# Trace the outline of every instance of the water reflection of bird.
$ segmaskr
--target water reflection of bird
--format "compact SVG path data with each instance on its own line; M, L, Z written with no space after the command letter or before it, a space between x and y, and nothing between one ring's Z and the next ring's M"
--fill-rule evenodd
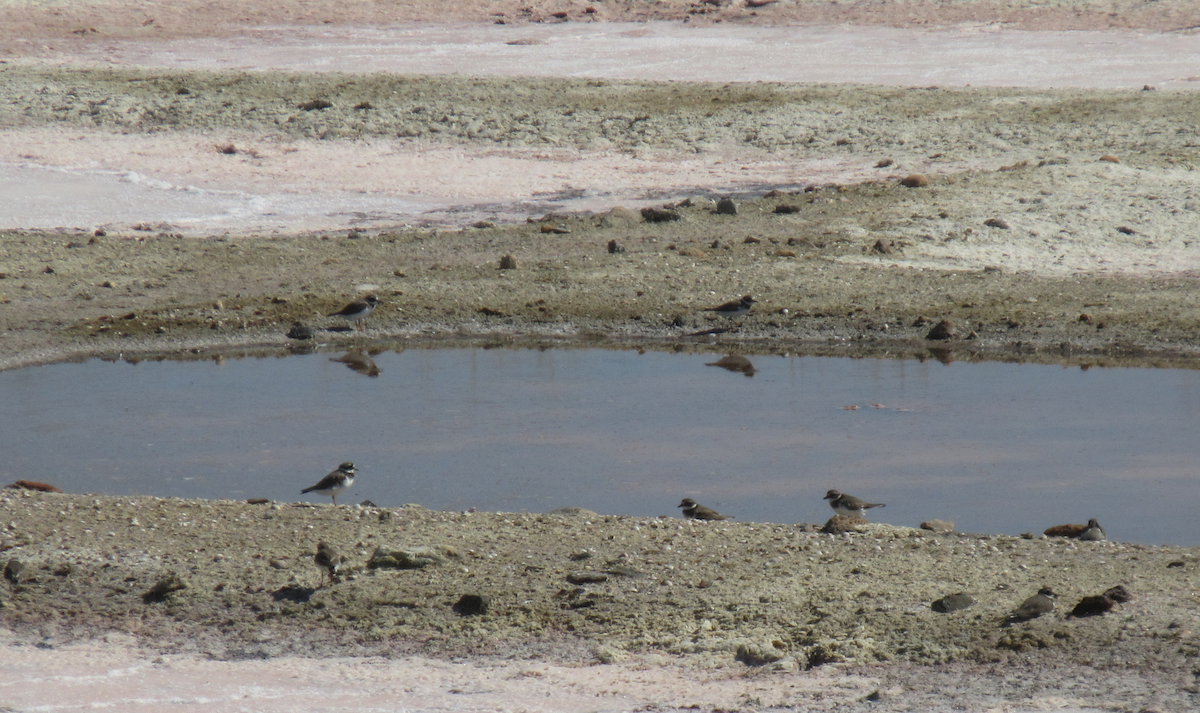
M373 295L366 295L365 297L351 302L338 311L329 314L330 317L341 317L352 323L357 323L364 319L374 310L378 303L378 299Z
M682 512L686 519L707 520L723 520L730 519L730 517L722 515L707 507L697 504L692 498L684 498L678 507L683 508Z
M739 299L730 301L713 308L708 308L702 311L713 312L724 317L733 318L738 317L747 313L756 301L749 295L745 295Z
M863 511L870 508L881 507L887 505L882 503L868 503L858 498L841 493L831 488L823 499L830 500L830 506L841 516L865 518Z
M356 372L372 377L376 377L380 375L382 370L367 353L360 351L351 351L339 357L332 357L329 361L344 363L347 367Z
M728 355L714 362L706 363L706 366L713 366L720 367L733 372L739 372L748 377L752 377L756 372L755 368L748 358L740 355Z
M347 461L340 464L337 469L329 473L316 484L301 491L303 493L315 492L321 495L331 496L333 503L336 507L336 496L350 487L353 483L356 472L356 468L352 462Z

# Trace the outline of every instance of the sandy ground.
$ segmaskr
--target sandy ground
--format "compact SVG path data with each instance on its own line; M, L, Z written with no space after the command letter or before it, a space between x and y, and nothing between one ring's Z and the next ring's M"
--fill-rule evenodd
M351 191L403 178L405 163L382 167L396 153L519 185L521 191L603 199L587 168L606 165L648 201L670 200L677 221L647 222L630 206L596 205L592 213L544 215L544 205L503 211L476 226L345 223L303 234L194 229L118 216L88 229L0 232L0 368L89 356L191 358L229 349L282 353L298 347L282 334L294 320L331 328L324 315L366 291L384 301L362 335L318 329L322 349L387 339L391 343L610 344L654 349L910 356L1195 368L1199 347L1196 96L1178 91L671 84L613 80L320 75L71 66L70 53L92 54L104 43L235 37L258 25L380 25L414 21L526 23L656 19L708 23L1000 24L1034 30L1127 28L1187 33L1200 24L1193 2L848 3L692 4L680 2L567 4L285 3L48 3L2 2L0 137L7 161L105 163L107 154L131 154L150 178L183 157L195 175L304 188L330 173ZM837 538L796 526L571 515L490 514L13 494L0 497L3 559L23 562L0 594L2 705L16 709L69 710L104 703L129 709L282 710L352 709L565 710L1192 710L1197 709L1195 550L1067 541L922 533L884 526ZM377 547L441 546L445 562L416 571L366 568ZM1135 597L1102 618L1066 619L1076 600L1122 583ZM1003 616L1043 585L1062 595L1057 613L1006 627ZM761 301L733 330L700 310L746 292ZM320 538L347 555L341 581L324 586L311 557ZM935 614L929 603L953 591L970 591L978 604L957 614ZM687 161L695 185L663 185L653 166ZM464 617L451 608L464 593L489 596L489 613ZM187 587L152 602L143 594L173 574ZM957 325L954 340L927 342L930 325L945 317ZM718 214L714 198L734 195L737 215ZM306 111L297 105L317 98L334 106ZM773 164L777 173L737 180ZM901 185L914 172L928 185Z

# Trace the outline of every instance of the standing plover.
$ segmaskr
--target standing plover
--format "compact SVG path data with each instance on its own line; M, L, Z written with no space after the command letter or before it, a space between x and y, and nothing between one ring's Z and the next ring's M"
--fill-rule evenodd
M729 516L724 516L709 508L698 504L692 498L684 498L678 507L683 508L682 512L686 519L709 520L721 520L730 519Z
M823 499L829 500L831 506L837 514L849 517L865 518L863 511L870 508L883 507L887 504L879 503L869 503L855 497L843 494L837 490L831 489Z
M348 304L340 310L329 314L330 317L341 317L351 322L358 322L364 319L374 310L378 303L378 299L373 295L368 295L363 298L354 301Z
M351 486L354 480L356 469L352 462L343 462L333 471L320 480L317 484L302 490L302 494L312 492L331 497L336 507L336 496Z
M324 581L326 574L332 584L335 580L337 570L344 559L333 547L324 541L320 541L314 559L314 563L325 572L323 572L322 584Z
M756 301L750 295L746 295L737 300L730 301L713 308L708 308L702 311L712 312L725 317L733 318L741 316L747 313Z

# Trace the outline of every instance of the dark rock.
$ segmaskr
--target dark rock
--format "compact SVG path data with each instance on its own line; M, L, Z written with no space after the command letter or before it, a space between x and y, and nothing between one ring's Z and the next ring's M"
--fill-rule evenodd
M973 597L966 593L956 593L944 597L935 601L931 604L931 609L936 612L941 613L949 613L966 609L972 606L976 603Z
M298 321L293 323L286 335L289 338L296 340L306 340L314 338L314 330L301 322Z
M647 207L641 209L641 214L644 221L653 223L677 221L681 219L680 214L673 210L655 207Z
M617 254L626 252L626 248L614 239L608 241L607 250L609 254Z
M851 532L858 532L857 525L868 524L865 519L857 517L849 517L841 515L835 515L827 521L820 531L827 534L843 534Z
M499 266L501 270L517 269L517 261L515 257L511 255L505 255L500 259Z
M406 550L400 550L388 551L381 547L376 548L366 566L370 569L419 569L427 566L443 564L450 560L447 558L457 557L457 553L452 548L445 546L425 546Z
M775 207L774 213L779 214L792 214L797 213L801 210L799 206L792 204L780 204Z
M738 209L736 204L732 198L726 197L718 200L716 207L716 213L720 215L738 215Z
M876 240L871 251L882 254L892 254L894 251L893 244L890 240L883 238Z
M152 588L143 594L142 598L144 603L155 603L165 601L170 594L187 588L186 583L175 574L171 574L157 582Z
M736 655L736 660L745 664L753 666L760 666L781 660L787 654L782 650L773 644L746 643L739 646Z
M1010 229L1011 226L1002 218L992 218L984 221L984 225L999 229Z
M1132 595L1123 585L1117 585L1103 592L1105 596L1118 603L1125 603L1132 600Z
M925 187L929 185L929 180L924 174L912 174L900 180L900 185L912 188L921 187Z
M949 340L955 337L957 332L956 327L952 321L948 319L943 319L934 326L926 335L926 340Z
M43 492L62 493L62 490L55 486L41 482L25 480L18 480L6 487L12 489L22 489Z
M321 110L333 107L333 104L327 100L321 99L314 99L298 105L298 108L305 111Z
M609 574L604 572L592 571L578 571L568 574L566 578L569 583L576 584L585 584L605 582L609 579Z
M949 533L954 532L955 523L951 521L935 520L924 521L920 525L921 529L937 533Z
M1085 617L1098 616L1113 610L1115 602L1108 597L1102 594L1102 595L1084 597L1080 601L1069 614L1070 617Z
M468 594L462 596L453 606L453 611L463 616L470 616L486 614L490 606L490 598L484 595L472 594Z
M1044 534L1049 537L1060 537L1077 538L1087 529L1087 525L1079 524L1065 524L1051 527L1045 530Z

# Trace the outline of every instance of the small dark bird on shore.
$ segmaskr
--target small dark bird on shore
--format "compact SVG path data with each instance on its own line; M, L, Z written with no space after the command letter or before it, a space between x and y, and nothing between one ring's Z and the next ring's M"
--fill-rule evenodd
M683 508L682 512L686 519L707 520L721 520L732 519L728 516L722 515L707 507L697 504L692 498L684 498L678 507Z
M354 301L348 304L340 310L329 314L330 317L341 317L350 322L358 322L364 319L374 310L378 303L378 299L373 295L368 295L363 298Z
M837 490L831 489L823 499L829 500L832 508L840 515L865 519L863 510L878 507L883 507L887 504L879 503L868 503L858 498L841 493Z
M1034 595L1028 598L1006 618L1006 623L1026 621L1054 611L1057 596L1049 587L1043 587Z
M747 313L756 301L750 295L746 295L737 300L730 301L713 308L708 308L702 311L712 312L725 317L733 318L741 316Z
M356 469L352 462L343 462L333 471L320 480L317 484L302 490L302 494L313 492L331 497L336 507L336 496L351 486L354 480Z
M335 580L338 568L344 559L333 547L324 541L320 541L314 559L315 564L323 570L322 583L326 575L332 584Z

